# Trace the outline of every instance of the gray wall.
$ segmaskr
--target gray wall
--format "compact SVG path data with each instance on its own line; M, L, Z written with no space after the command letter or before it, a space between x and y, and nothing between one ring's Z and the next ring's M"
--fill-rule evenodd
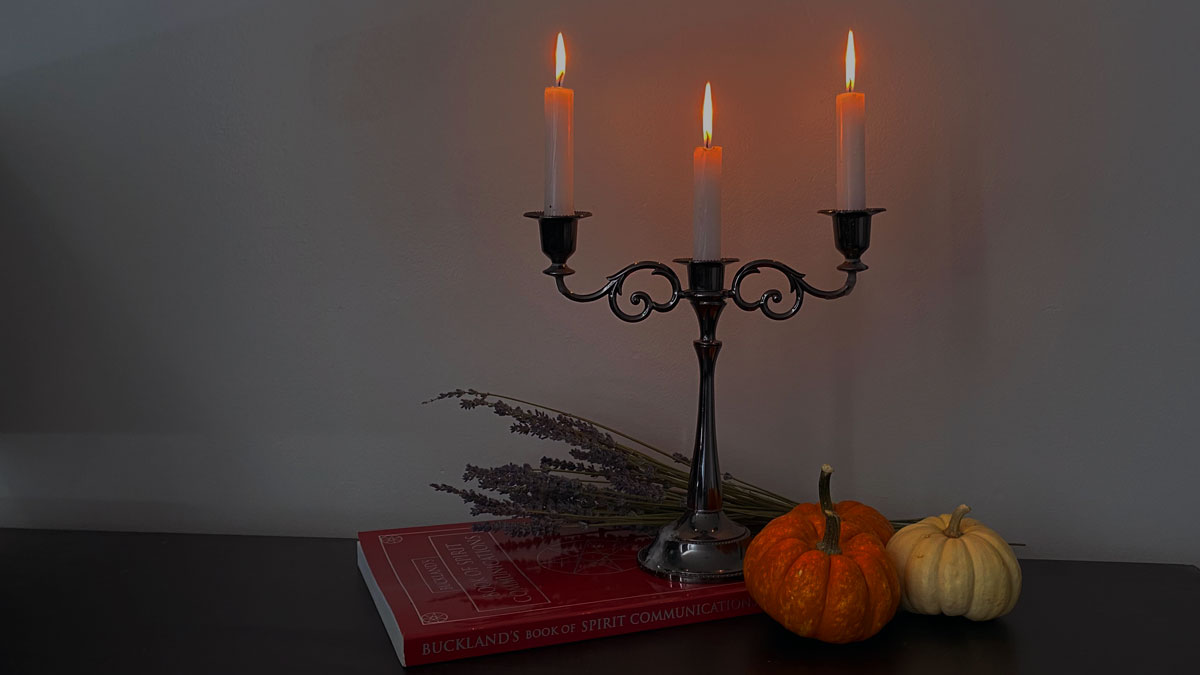
M535 461L547 447L508 435L502 419L419 402L444 389L473 386L551 403L688 452L695 418L694 321L686 310L632 326L616 321L602 305L577 306L556 295L525 211L542 203L541 99L555 30L567 32L577 104L577 204L598 214L585 224L573 282L588 288L628 261L690 253L690 163L703 81L715 82L718 142L726 148L725 249L730 256L781 258L826 286L838 283L828 221L814 212L833 202L833 96L838 92L845 28L855 28L869 113L869 202L885 207L858 291L835 304L810 300L799 317L783 324L731 309L723 322L718 394L724 469L802 498L811 498L820 462L838 467L837 496L867 500L895 517L942 512L963 501L1032 557L1198 562L1198 355L1196 186L1198 182L1195 3L723 2L196 2L169 9L151 1L4 3L0 28L0 526L353 536L356 530L464 519L464 507L425 484L456 479L465 462Z

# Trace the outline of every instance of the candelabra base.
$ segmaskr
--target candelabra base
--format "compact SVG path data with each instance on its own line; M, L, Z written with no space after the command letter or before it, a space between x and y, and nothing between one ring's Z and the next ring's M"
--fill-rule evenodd
M659 576L681 583L710 583L741 580L743 560L752 536L748 529L728 518L723 511L713 511L693 511L661 529L653 543L639 552L638 561L642 568Z

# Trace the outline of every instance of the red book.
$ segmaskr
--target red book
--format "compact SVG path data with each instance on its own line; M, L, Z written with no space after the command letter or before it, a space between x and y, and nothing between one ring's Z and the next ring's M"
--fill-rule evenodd
M595 529L541 537L512 537L500 532L477 532L469 523L365 532L359 533L357 562L403 665L411 666L756 613L760 611L740 582L713 584L676 584L639 569L636 553L650 541L645 534L616 529Z

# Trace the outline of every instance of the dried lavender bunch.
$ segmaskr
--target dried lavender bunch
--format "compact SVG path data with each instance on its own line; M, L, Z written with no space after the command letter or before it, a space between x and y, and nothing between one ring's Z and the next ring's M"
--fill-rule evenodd
M491 468L468 466L462 480L475 483L482 492L443 484L432 484L433 489L457 495L471 506L472 515L490 514L508 519L478 525L482 529L499 528L519 534L544 534L569 525L598 526L658 527L678 518L686 499L690 461L680 453L670 453L604 425L554 408L492 393L460 389L438 395L433 401L455 398L463 409L490 408L495 414L512 419L511 432L567 444L569 458L543 457L538 466L509 464ZM760 525L794 507L796 502L725 473L724 508L733 517L748 525Z

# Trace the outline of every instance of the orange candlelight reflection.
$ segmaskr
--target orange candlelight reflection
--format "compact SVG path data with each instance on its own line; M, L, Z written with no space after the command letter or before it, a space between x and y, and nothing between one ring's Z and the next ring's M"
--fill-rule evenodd
M564 42L562 33L560 31L557 36L556 57L556 86L562 86L565 73L566 63L566 55Z
M856 66L856 58L855 53L853 31L849 30L848 37L845 60L846 82L846 87L847 91L854 91L855 74Z
M711 92L711 82L706 82L705 92L703 105L702 118L704 146L707 148L711 147L713 124L713 112Z

